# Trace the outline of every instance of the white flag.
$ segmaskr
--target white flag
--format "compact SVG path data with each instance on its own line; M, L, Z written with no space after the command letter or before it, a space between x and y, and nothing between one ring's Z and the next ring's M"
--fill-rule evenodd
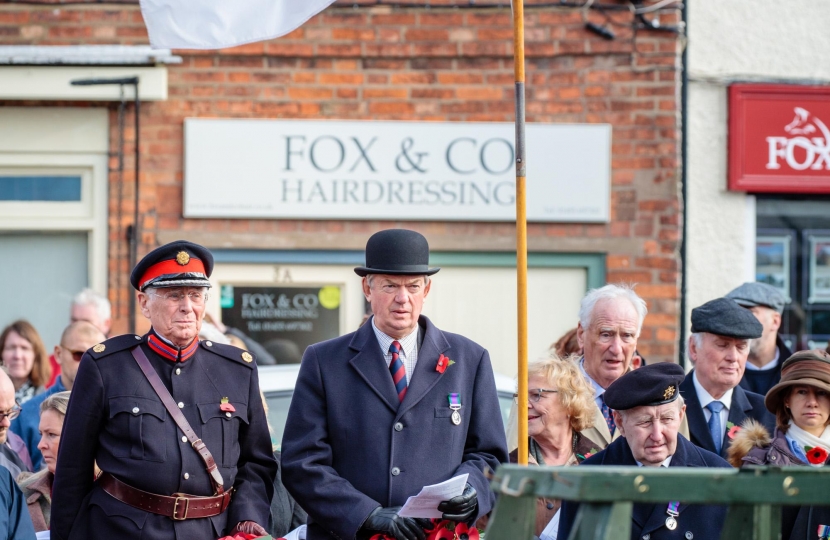
M152 47L162 49L219 49L276 38L289 33L334 2L334 0L139 0Z

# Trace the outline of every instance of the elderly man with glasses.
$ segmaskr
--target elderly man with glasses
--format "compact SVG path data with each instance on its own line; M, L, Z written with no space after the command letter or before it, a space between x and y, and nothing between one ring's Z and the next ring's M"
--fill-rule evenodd
M150 252L133 270L130 283L137 289L140 310L153 326L145 336L123 335L97 344L84 355L78 371L63 430L53 493L51 533L54 540L82 539L149 538L156 540L215 538L242 532L265 536L276 468L253 355L235 347L198 339L208 294L214 258L205 247L179 240ZM93 483L93 468L96 461L103 472Z
M86 321L76 321L67 326L61 335L60 344L55 347L54 355L57 365L61 367L60 374L54 384L44 392L32 398L23 405L19 417L12 422L11 428L12 432L20 436L25 444L32 461L35 470L41 469L42 461L42 455L37 446L41 438L39 431L40 407L47 397L55 393L71 390L75 379L82 356L89 349L105 339L105 335L94 325Z
M11 422L20 415L20 405L16 402L14 386L6 371L0 370L0 466L4 467L10 471L14 479L23 471L30 471L31 467L19 454L18 449L14 448L10 439L14 434L10 432Z

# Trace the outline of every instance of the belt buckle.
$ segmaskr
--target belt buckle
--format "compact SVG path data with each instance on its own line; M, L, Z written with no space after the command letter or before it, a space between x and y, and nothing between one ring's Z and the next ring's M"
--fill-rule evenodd
M176 496L174 506L172 518L173 520L182 521L187 519L187 514L189 509L189 505L190 499L185 497ZM184 513L182 517L178 517L178 508L181 500L185 501L183 502L184 509Z

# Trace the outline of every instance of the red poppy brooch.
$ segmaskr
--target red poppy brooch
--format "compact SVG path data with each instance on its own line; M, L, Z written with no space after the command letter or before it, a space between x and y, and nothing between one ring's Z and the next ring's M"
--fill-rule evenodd
M820 447L815 447L805 446L805 450L807 459L810 464L818 465L823 464L827 461L828 457L828 452L824 448Z
M727 437L731 440L735 438L735 437L741 429L741 425L736 425L731 422L727 422L727 426L728 430L727 433Z
M220 401L220 410L223 412L235 412L235 408L234 407L230 402L229 404L229 398L225 397L223 397Z
M436 365L436 371L442 374L446 371L447 367L455 363L455 362L451 360L447 357L442 354L440 354L438 361Z

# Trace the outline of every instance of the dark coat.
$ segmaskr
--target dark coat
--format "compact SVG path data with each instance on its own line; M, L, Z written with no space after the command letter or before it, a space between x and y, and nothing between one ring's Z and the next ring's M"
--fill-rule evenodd
M680 385L680 391L686 403L686 414L690 435L690 440L693 444L711 452L715 452L715 446L708 428L708 424L696 392L693 380L694 370L691 370ZM748 392L738 385L733 391L731 404L729 408L728 422L735 426L741 425L746 419L751 418L761 423L771 431L775 429L775 417L768 412L764 404L764 396ZM724 436L720 456L726 458L731 441L730 437ZM728 430L728 426L723 426L725 435Z
M280 466L280 452L275 451L274 456L277 462L278 469L274 485L274 495L271 500L270 517L269 523L266 528L274 538L284 537L289 532L306 523L308 515L296 502L286 489L282 482Z
M0 540L33 540L35 536L35 531L27 508L26 501L20 489L14 481L8 469L0 466Z
M403 505L409 496L416 495L421 488L466 473L478 496L478 517L490 511L495 499L483 472L507 461L506 440L489 355L485 349L466 338L437 329L426 317L419 317L423 342L419 347L417 364L403 403L399 403L388 367L369 321L354 333L310 346L304 355L283 438L282 451L283 483L309 515L308 539L353 539L368 515L376 508ZM460 393L462 423L457 426L451 423L448 394ZM454 361L443 374L435 370L440 353Z
M715 540L719 538L725 520L727 508L723 506L708 506L680 504L677 519L678 526L673 532L665 527L668 501L664 504L650 504L644 503L634 504L632 515L631 540L639 540L647 536L652 540L686 539ZM728 468L730 464L715 454L695 446L679 433L677 439L677 448L668 467L705 467ZM626 439L622 437L613 442L603 451L584 461L580 466L615 465L637 465ZM571 501L563 501L560 516L560 526L557 538L564 540L568 538L579 507L578 503Z
M740 386L749 392L753 392L762 395L766 395L770 388L779 382L781 377L781 370L784 362L793 354L786 345L779 335L776 338L776 344L778 352L778 362L776 366L769 370L758 371L746 369L740 382Z
M51 532L53 540L83 539L150 538L157 540L219 538L240 521L250 520L267 525L276 467L260 393L255 363L243 361L240 348L203 341L193 356L180 364L163 359L147 346L145 337L126 335L106 340L103 352L87 351L81 361L64 424L54 483ZM235 488L228 510L215 517L180 521L134 508L113 498L93 482L93 460L103 470L137 489L168 496L178 492L201 496L213 495L213 489L203 461L186 440L143 374L129 350L139 344L175 401L185 404L181 410L198 437L202 439L218 464L226 489ZM229 417L219 409L222 397L227 397L236 410Z

